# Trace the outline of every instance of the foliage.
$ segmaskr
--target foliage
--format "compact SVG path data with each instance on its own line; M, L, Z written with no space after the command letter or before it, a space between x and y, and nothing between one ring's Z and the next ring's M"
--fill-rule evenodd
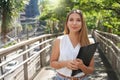
M63 26L65 26L60 24L64 24L65 20L65 18L68 12L73 9L78 9L82 10L86 20L87 25L89 29L98 29L104 31L111 32L117 34L119 34L120 32L120 21L119 23L120 19L120 1L118 0L58 0L57 6L53 3L51 5L50 2L52 0L45 0L44 6L42 11L43 11L40 17L40 20L45 20L50 19L52 22L52 18L54 18L59 21L59 27L63 29ZM56 0L53 0L54 3L54 1Z
M25 5L28 0L23 0L25 1L21 0L1 0L0 3L0 12L2 19L1 17L2 24L1 22L2 33L4 40L4 42L6 42L5 37L6 39L6 35L10 30L10 28L11 30L13 26L12 25L14 18L17 18L14 16L18 16L20 11L23 10Z
M117 43L118 48L120 48L120 43Z
M4 44L4 48L6 48L10 46L14 45L18 42L15 41L13 41L9 43L5 45Z

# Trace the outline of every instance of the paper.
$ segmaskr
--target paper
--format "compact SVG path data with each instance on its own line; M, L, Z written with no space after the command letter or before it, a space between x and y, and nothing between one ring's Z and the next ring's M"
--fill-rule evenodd
M77 58L82 59L84 64L87 66L88 66L96 50L99 43L97 42L92 44L91 44L87 46L81 47L77 56ZM80 69L78 70L73 70L71 76L73 76L77 74L78 73L82 72Z

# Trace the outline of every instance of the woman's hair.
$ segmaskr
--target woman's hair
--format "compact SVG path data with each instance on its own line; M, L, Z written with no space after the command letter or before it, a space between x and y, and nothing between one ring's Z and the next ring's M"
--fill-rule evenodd
M76 13L79 14L80 18L81 16L82 26L79 32L79 38L80 44L81 46L85 46L90 44L88 37L87 29L85 21L81 10L72 10L72 11L68 13L65 24L64 30L64 34L69 34L70 32L68 28L67 24L69 17L72 13Z

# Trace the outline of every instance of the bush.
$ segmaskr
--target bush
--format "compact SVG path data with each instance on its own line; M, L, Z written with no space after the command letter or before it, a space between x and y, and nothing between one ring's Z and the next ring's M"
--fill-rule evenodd
M16 41L13 41L3 46L5 48L6 48L13 45L17 43Z

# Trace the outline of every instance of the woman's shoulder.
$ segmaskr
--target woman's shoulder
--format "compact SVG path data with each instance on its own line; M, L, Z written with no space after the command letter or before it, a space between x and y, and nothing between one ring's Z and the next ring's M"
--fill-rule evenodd
M62 36L58 36L54 41L54 43L59 44L61 40L62 40L68 35L60 35Z
M59 36L56 38L60 40L66 37L68 35L60 35L62 36Z

